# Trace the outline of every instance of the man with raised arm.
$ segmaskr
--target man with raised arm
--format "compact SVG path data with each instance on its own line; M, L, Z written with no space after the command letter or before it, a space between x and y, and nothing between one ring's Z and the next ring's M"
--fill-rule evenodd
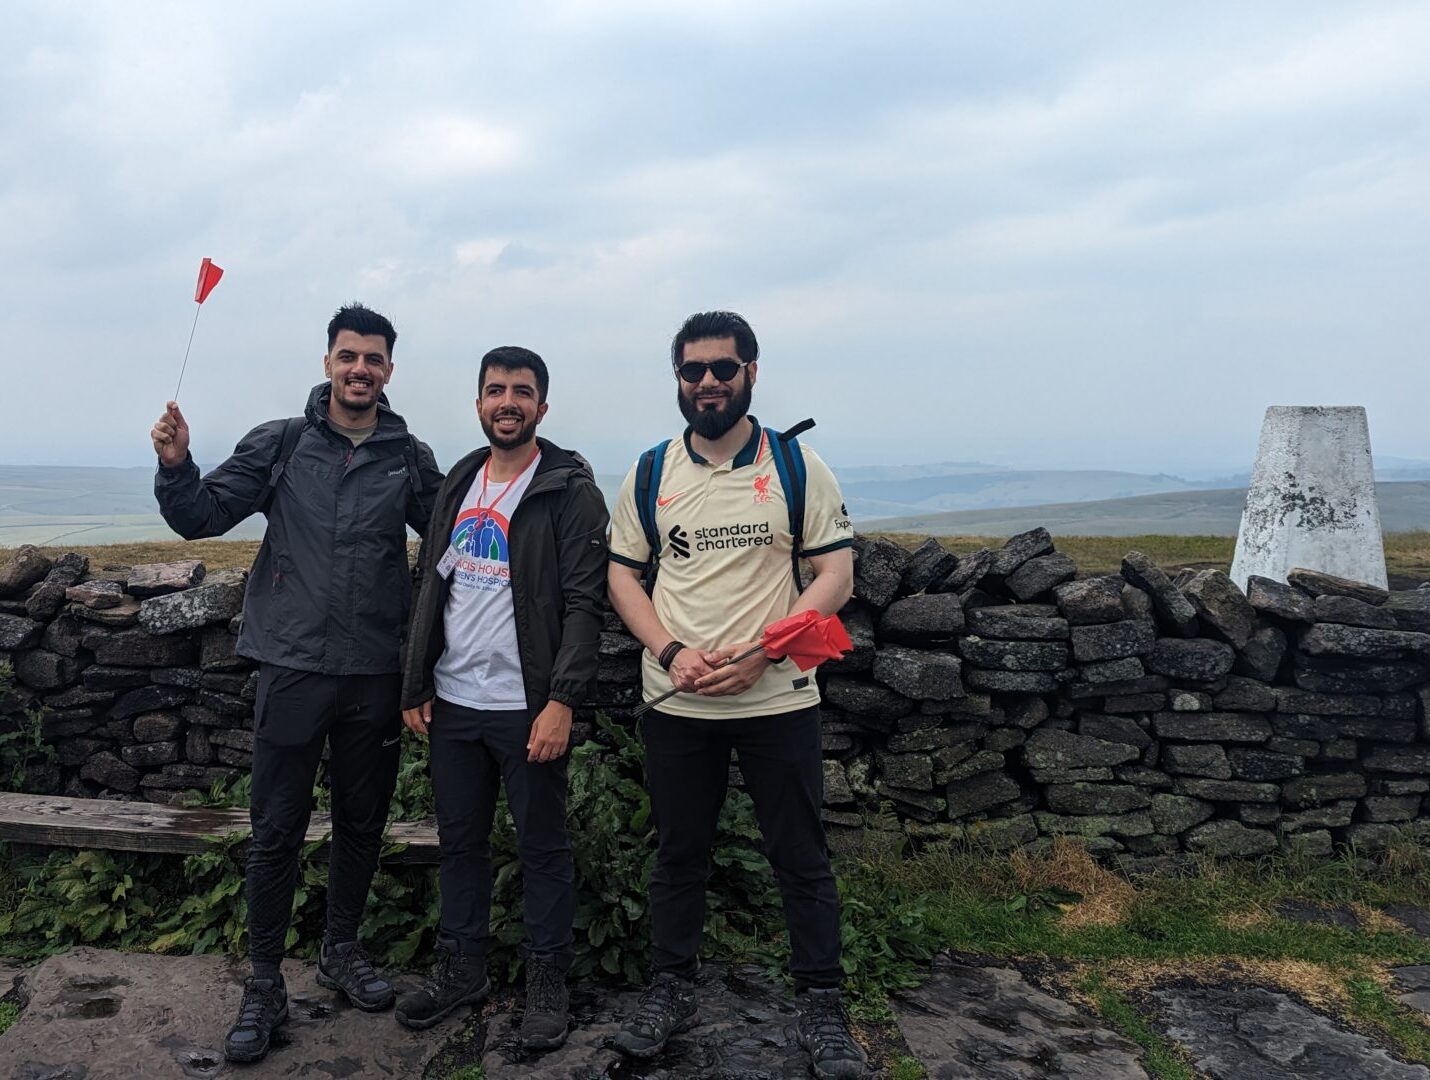
M267 514L267 529L248 582L237 652L261 664L255 705L251 800L252 839L246 869L251 975L223 1049L231 1061L255 1061L267 1054L273 1030L287 1018L287 994L280 968L319 762L327 745L333 805L326 930L320 950L317 980L365 1011L385 1010L395 999L393 987L374 967L356 937L375 867L398 767L401 725L399 645L412 598L405 529L425 530L442 476L428 447L411 435L382 392L393 375L394 327L385 317L359 304L342 307L329 322L324 382L312 388L303 417L265 422L246 434L229 458L202 478L189 454L189 425L173 401L150 432L159 463L154 489L165 522L187 540L222 535L256 511Z
M398 999L398 1022L416 1029L431 1027L461 1005L479 1004L490 990L486 971L492 886L490 835L499 791L503 786L515 824L524 891L526 998L519 1038L525 1050L553 1049L566 1039L569 1008L564 976L572 960L576 896L574 868L566 826L567 766L573 709L586 700L595 678L605 583L607 511L587 462L535 434L547 411L548 372L542 357L528 349L506 345L484 355L478 373L477 416L488 443L456 464L439 493L422 556L422 586L414 609L402 684L404 721L413 732L428 738L440 844L441 917L432 977L424 987Z
M734 750L783 896L799 1018L797 1031L820 1078L858 1077L865 1072L865 1054L850 1034L843 1006L839 904L821 822L823 774L817 686L788 659L774 664L763 652L729 663L758 644L766 625L804 609L832 615L852 594L852 532L833 474L811 450L761 426L748 412L758 369L758 343L747 321L730 311L692 315L676 335L670 349L679 407L688 424L684 434L646 452L627 476L613 512L608 585L611 601L631 632L644 644L643 681L647 701L671 689L682 691L642 719L647 779L659 845L650 887L653 980L613 1042L619 1050L638 1059L657 1055L672 1035L696 1023L695 983L712 846ZM813 579L801 592L800 559L806 560ZM649 596L642 580L653 564L658 570Z

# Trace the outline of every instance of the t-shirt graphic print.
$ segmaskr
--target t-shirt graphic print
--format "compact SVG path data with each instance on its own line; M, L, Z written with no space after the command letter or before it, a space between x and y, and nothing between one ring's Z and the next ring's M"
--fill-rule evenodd
M539 464L539 455L509 484L488 481L485 469L474 479L451 530L449 545L457 557L449 579L449 592L444 614L445 647L433 674L438 697L469 708L488 710L519 710L527 707L516 633L511 586L510 520Z

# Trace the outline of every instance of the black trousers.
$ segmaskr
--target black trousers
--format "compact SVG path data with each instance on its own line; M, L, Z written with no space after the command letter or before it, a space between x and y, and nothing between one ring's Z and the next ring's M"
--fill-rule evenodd
M300 853L312 809L312 791L325 742L330 750L332 821L327 902L327 935L335 943L355 940L378 857L398 768L401 725L400 674L332 676L264 664L260 670L256 702L250 814L253 834L246 870L250 956L255 968L280 963L289 926Z
M653 710L642 722L647 778L659 845L650 885L653 969L689 976L695 973L706 908L706 887L719 813L726 797L732 750L736 752L747 790L752 797L767 855L780 888L792 952L790 969L797 989L838 987L841 983L839 902L822 824L823 778L819 709L815 707L772 716L712 720L684 718Z
M505 785L508 805L514 818L522 877L526 949L531 953L552 955L564 971L574 956L572 925L576 908L575 869L566 827L567 755L546 763L528 763L527 743L533 717L530 712L476 710L438 699L433 703L430 758L440 844L441 932L456 941L463 952L485 957L488 945L492 887L490 838L500 785Z

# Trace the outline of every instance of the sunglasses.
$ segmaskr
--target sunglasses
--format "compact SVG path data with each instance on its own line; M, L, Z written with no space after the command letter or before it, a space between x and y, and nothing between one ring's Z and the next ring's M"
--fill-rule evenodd
M749 362L742 359L722 359L711 362L688 361L676 366L676 372L683 381L692 384L698 384L703 380L707 371L713 374L719 382L729 382Z

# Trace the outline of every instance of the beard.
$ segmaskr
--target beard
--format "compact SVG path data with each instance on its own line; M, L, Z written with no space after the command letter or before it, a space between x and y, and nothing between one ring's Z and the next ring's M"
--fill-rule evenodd
M523 423L513 435L499 434L495 428L495 417L490 420L484 415L479 416L481 428L492 446L505 450L513 449L530 443L535 437L537 422L534 418L528 423Z
M752 389L746 377L740 390L732 390L721 408L700 408L698 402L685 394L683 386L677 386L677 399L682 414L696 434L706 439L717 440L727 433L747 414L752 398Z

